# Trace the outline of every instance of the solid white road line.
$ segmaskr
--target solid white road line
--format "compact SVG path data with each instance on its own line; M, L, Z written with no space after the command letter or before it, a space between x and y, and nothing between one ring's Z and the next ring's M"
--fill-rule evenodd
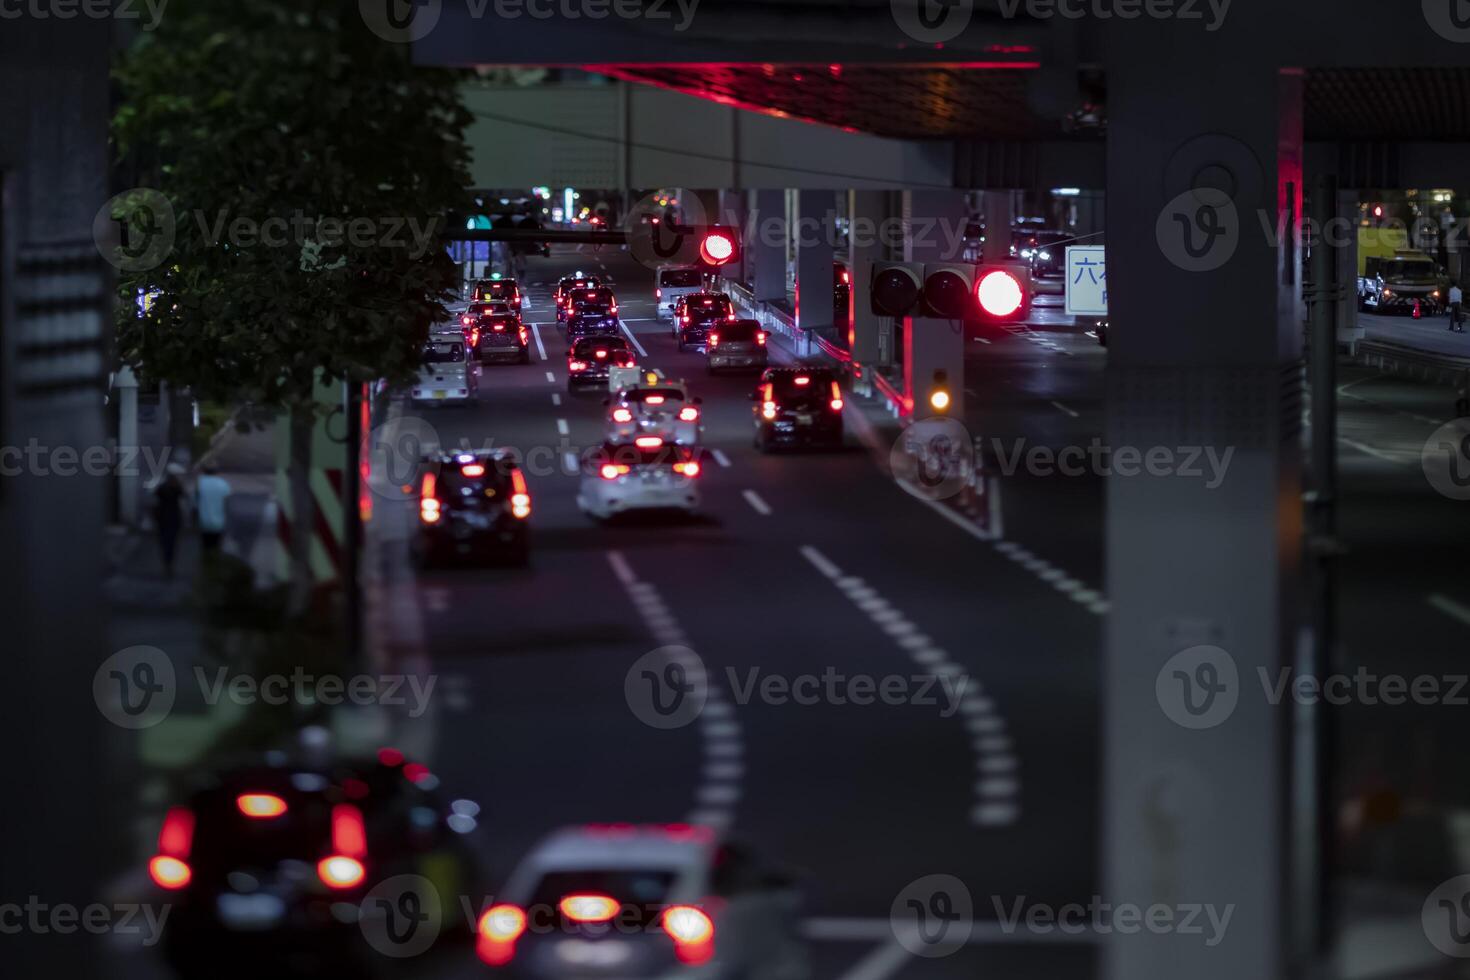
M711 454L718 464L722 467L728 468L732 465L730 460L722 450L714 449Z
M840 980L884 980L896 974L903 965L911 958L911 954L898 941L896 937L891 937L888 942L878 947L860 960L841 976Z
M619 326L637 351L641 356L646 358L648 354L624 320L619 319Z
M1442 594L1436 593L1428 596L1427 602L1435 608L1458 620L1465 625L1470 625L1470 609Z
M1058 401L1052 400L1050 404L1073 418L1080 418L1079 413L1069 408Z
M551 371L546 371L546 378L549 383L555 383L556 379L555 374Z
M558 418L556 422L558 433L563 436L569 435L569 425L566 419Z
M742 491L742 495L749 505L760 514L763 516L768 516L773 512L770 507L755 491L747 489Z
M531 326L539 358L544 362L547 358L538 326L534 322Z
M803 545L800 549L801 554L824 575L829 578L838 578L842 574L840 569L817 549L809 545Z

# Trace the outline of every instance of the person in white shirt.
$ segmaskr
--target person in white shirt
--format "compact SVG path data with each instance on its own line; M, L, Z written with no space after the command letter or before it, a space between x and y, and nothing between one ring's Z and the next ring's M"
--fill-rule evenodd
M195 498L203 549L206 554L211 554L219 550L226 528L226 504L232 490L228 481L218 475L217 465L206 463L196 485Z
M1452 284L1448 293L1450 317L1451 322L1449 329L1455 332L1463 332L1462 317L1462 305L1463 295L1459 284Z

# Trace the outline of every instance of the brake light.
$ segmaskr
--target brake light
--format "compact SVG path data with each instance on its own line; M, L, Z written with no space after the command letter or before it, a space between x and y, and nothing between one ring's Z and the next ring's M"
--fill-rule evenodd
M420 513L421 521L426 524L437 523L441 517L441 503L436 496L436 486L437 480L435 472L425 472L423 479L420 502Z
M502 322L497 322L492 325L495 332L504 332L505 328L505 324Z
M524 326L519 328L518 334L521 345L524 346L528 343L528 335Z
M600 471L601 477L606 480L614 480L621 476L630 472L630 467L625 464L618 464L606 463L601 466Z
M713 300L707 299L703 301L703 306L713 306Z
M168 811L159 834L158 848L160 853L149 861L149 875L155 883L164 889L175 890L186 887L192 878L192 871L185 860L191 851L195 820L192 811L185 807L174 807Z
M472 318L468 315L464 315L462 318L462 325L469 326L472 322Z
M645 404L652 405L662 405L665 401L665 396L661 395L649 395L644 398Z
M605 922L611 920L617 913L619 907L617 902L609 896L594 894L575 894L563 898L557 907L566 918L576 922Z
M272 794L244 794L237 797L237 806L240 812L248 817L262 819L278 817L287 811L287 805L283 799Z
M513 905L504 904L493 906L482 915L478 924L478 930L481 937L493 943L511 943L520 937L526 928L526 916L523 910Z
M683 324L688 324L690 321L690 317L687 315L682 315L679 321Z
M613 411L612 415L613 421L622 423L631 422L633 418L631 411L625 408L618 408Z
M661 923L664 929L679 946L702 946L710 943L714 936L714 926L711 919L701 910L692 906L672 906L665 910L661 918Z
M479 477L483 476L485 472L485 468L482 464L473 463L461 466L461 473L467 477Z
M719 339L719 334L711 332L707 338L707 344L708 348L712 349L718 345Z
M841 391L837 381L833 380L831 384L832 398L831 396L830 406L833 411L841 411L843 407L843 400L841 396Z
M595 357L598 359L605 359L608 355L608 351L604 349L599 349L595 351Z
M727 321L734 322L737 318L737 313L731 312L726 317Z
M511 471L512 491L511 504L513 516L519 519L524 519L529 516L531 509L531 500L523 473L519 469Z
M662 292L661 288L656 287L655 292L655 296L656 300L661 300L662 296Z
M774 399L774 388L773 383L768 383L764 385L763 395L762 414L765 419L773 419L776 417L777 409Z
M354 804L338 804L332 810L332 842L334 851L338 854L354 857L361 857L366 855L366 843L365 828L362 813Z
M845 270L841 274L841 279L844 284L848 284L851 282L850 273Z
M318 864L318 875L323 884L333 888L350 888L360 883L365 878L365 870L361 862L353 858L342 855L335 855L322 859Z
M793 383L797 386L807 386L810 382L810 378L806 376L798 376L793 379Z
M614 301L611 305L610 310L610 314L614 315L618 313L618 304Z
M570 371L582 371L587 369L588 365L584 362L576 360L572 360L568 366Z
M693 406L687 406L680 410L678 418L682 421L689 422L696 421L699 417L699 410Z
M700 464L696 461L674 463L673 468L674 471L688 478L692 478L698 475L701 469Z
M473 346L477 346L480 338L480 331L478 327L471 328L470 345ZM497 329L501 329L498 326Z
M758 345L765 345L767 341L767 334L763 331L757 331L756 336L756 341Z
M150 876L156 884L163 888L171 890L181 889L188 885L192 877L192 872L187 863L173 857L158 855L151 859L149 865Z
M657 448L663 445L663 441L660 437L654 436L644 436L635 439L635 445L639 448Z

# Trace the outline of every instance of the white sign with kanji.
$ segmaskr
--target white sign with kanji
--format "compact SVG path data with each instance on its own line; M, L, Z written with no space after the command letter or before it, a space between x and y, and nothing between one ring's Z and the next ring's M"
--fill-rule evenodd
M1076 316L1106 316L1108 312L1106 266L1103 246L1067 246L1066 251L1065 314Z

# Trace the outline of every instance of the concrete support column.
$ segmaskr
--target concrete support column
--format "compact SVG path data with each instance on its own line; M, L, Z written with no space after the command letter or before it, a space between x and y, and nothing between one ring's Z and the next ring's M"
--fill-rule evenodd
M829 190L814 190L804 189L797 192L795 229L797 298L797 326L819 335L833 337L833 276L832 267L836 234L835 223L836 192Z
M902 347L905 399L915 418L923 418L933 414L928 403L929 394L935 383L935 373L942 370L951 400L946 415L963 419L965 331L963 321L911 317L904 320L902 328ZM964 192L949 190L905 191L903 197L904 261L924 263L956 263L963 260L958 247L968 214Z
M722 273L724 278L739 282L746 281L746 265L748 257L743 245L749 233L746 227L748 216L747 195L740 191L720 190L718 198L718 210L714 217L718 222L739 229L742 246L739 259L725 267Z
M754 283L755 299L759 301L779 301L785 297L785 216L784 193L781 189L762 189L754 192L754 204L749 223L756 232L743 242L750 273Z
M1010 258L1009 250L1012 240L1013 209L1011 191L985 191L983 197L984 214L986 231L982 257L985 262L1003 262Z
M139 442L138 403L138 381L131 368L124 364L118 372L114 384L118 400L118 453L121 460L135 460L138 454ZM140 483L136 466L119 467L118 486L119 517L122 523L134 527L139 523L140 509Z
M852 282L848 321L845 325L839 323L839 331L846 330L847 343L854 359L865 364L882 364L884 356L891 351L892 318L873 315L869 299L873 262L883 260L886 256L883 240L888 224L887 193L882 191L849 190L849 266Z
M1178 930L1110 934L1102 951L1106 978L1188 977L1192 980L1278 980L1284 976L1290 907L1285 901L1288 711L1263 697L1258 669L1272 676L1293 662L1301 543L1299 358L1301 353L1300 260L1293 233L1301 214L1301 75L1278 72L1258 43L1272 31L1269 10L1246 13L1215 34L1179 32L1175 23L1141 20L1110 33L1108 176L1110 305L1114 324L1107 373L1109 472L1106 499L1106 585L1111 602L1103 676L1103 895L1114 907L1201 904L1233 917L1216 944ZM1181 460L1193 452L1215 476L1189 475ZM1231 63L1229 86L1197 66Z
M1338 282L1346 287L1344 295L1339 299L1338 319L1338 344L1348 344L1356 339L1357 322L1356 279L1357 275L1358 249L1359 191L1355 189L1339 189L1337 212L1338 224L1345 232L1342 247L1338 249Z

